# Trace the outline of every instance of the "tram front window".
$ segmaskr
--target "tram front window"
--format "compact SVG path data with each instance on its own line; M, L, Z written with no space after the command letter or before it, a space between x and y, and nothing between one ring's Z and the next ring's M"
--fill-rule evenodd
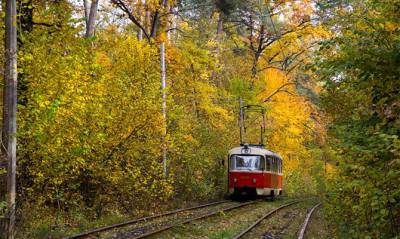
M232 155L231 158L231 170L247 171L262 170L264 161L263 157L258 155Z

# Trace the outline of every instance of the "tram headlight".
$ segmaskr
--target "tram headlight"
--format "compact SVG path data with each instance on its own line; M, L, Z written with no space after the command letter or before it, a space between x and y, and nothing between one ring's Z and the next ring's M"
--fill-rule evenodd
M256 178L253 178L253 183L256 183Z
M234 178L233 181L235 184L237 182L237 178Z

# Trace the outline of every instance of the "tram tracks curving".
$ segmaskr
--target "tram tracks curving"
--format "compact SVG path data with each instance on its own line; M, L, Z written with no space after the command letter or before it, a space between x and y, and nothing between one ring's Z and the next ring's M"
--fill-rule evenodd
M213 202L196 206L190 207L174 210L159 214L151 216L144 217L131 220L115 224L94 229L83 232L66 238L67 239L90 238L99 238L99 234L126 227L143 223L147 223L159 219L170 216L174 216L196 210L210 207L222 205L232 203L231 201L227 200L223 200L221 201Z
M321 204L322 203L318 203L309 210L307 215L302 225L298 235L297 239L303 239L309 223L311 217L316 208L318 208Z
M134 239L145 238L156 235L159 233L169 230L175 227L180 226L187 224L188 224L197 220L203 219L216 215L220 213L224 213L229 211L260 202L261 200L257 200L253 201L245 202L239 204L221 208L216 210L211 209L207 212L201 213L192 217L187 218L182 220L178 220L170 223L168 223L160 227L156 227L156 228L145 231L140 231L140 228L126 233L117 235L118 236L114 238L129 239L127 238Z
M197 220L205 219L220 214L229 215L224 213L236 209L260 202L261 200L242 202L235 202L225 200L201 205L194 207L180 209L153 216L136 219L130 221L88 231L69 238L97 238L120 239L136 239L149 237L156 238L165 234L160 234L166 231L167 235L175 232L173 228L179 228L184 225L189 224ZM233 237L234 239L241 238L254 238L254 235L262 235L262 238L275 238L275 236L288 234L299 236L298 239L303 239L307 226L313 212L319 205L319 204L309 209L307 214L304 209L303 203L296 206L292 209L286 210L282 213L277 213L284 209L301 202L305 202L305 200L297 200L292 202L287 203L267 212L259 218L243 231ZM275 226L270 223L275 221ZM300 224L302 225L300 230L298 229ZM240 210L246 210L246 207ZM269 228L267 232L264 229ZM304 216L306 218L303 223ZM199 225L196 223L193 225ZM270 225L266 227L263 226Z
M260 223L276 214L279 211L290 206L298 203L302 201L300 200L292 202L283 205L279 207L268 212L262 216L256 221L248 227L235 236L234 237L233 239L237 239L242 238L259 225Z
M305 202L304 200L300 200L289 203L283 205L266 213L262 216L257 219L256 221L233 237L233 239L248 238L261 238L266 238L270 239L277 238L281 238L285 234L290 236L289 234L298 239L303 239L308 225L312 215L316 208L317 208L322 204L319 203L310 208L305 212L304 206L297 206L283 214L277 214L284 209L301 202ZM278 225L274 224L277 222L276 220L280 221ZM282 220L282 216L287 219ZM305 216L304 222L303 219L301 219ZM276 222L271 224L274 220ZM267 229L268 227L268 231L264 231ZM279 218L272 219L276 217ZM297 225L301 225L300 227ZM263 224L264 226L260 225Z

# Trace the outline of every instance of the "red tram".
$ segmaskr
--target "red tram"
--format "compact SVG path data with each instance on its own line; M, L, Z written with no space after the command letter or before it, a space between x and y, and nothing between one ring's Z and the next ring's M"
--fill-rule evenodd
M282 187L283 179L282 168L283 164L282 159L279 155L269 150L264 147L265 121L265 108L259 105L249 105L243 106L243 102L240 98L240 147L235 147L229 151L228 164L228 186L229 194L233 196L245 194L252 195L269 196L273 197L278 195L282 195ZM245 117L245 113L261 113L262 117L260 136L260 144L248 144L244 143L244 134L246 131L245 122L247 118L250 123L250 127L255 125L257 118L252 118L250 114Z
M264 148L260 145L246 145L245 145L231 149L229 153L228 164L228 173L229 191L230 195L240 195L245 194L250 195L269 196L273 197L282 194L282 182L283 178L282 169L282 160L280 156Z

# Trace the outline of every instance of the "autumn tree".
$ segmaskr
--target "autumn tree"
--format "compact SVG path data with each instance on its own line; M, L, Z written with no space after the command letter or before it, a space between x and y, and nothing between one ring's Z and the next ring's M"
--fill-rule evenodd
M327 204L332 223L337 226L339 237L354 238L394 238L399 236L399 217L400 213L399 202L399 139L400 134L399 79L399 6L397 1L382 2L378 1L356 1L345 1L322 2L319 7L322 17L332 32L333 38L321 44L320 51L316 58L318 64L315 72L324 84L325 91L322 96L324 109L331 117L330 134L330 141L335 149L337 156L338 172L332 180L330 186L331 193L327 195Z

